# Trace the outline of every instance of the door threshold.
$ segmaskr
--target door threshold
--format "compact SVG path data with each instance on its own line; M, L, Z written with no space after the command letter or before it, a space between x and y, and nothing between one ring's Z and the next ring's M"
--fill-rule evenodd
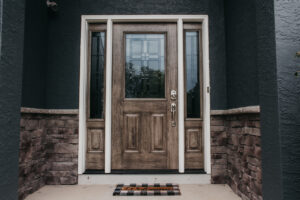
M211 184L211 174L83 174L78 176L78 185L101 185L106 184L104 185L127 184L132 184L130 183L141 184L145 183L152 184L157 183L164 184L168 183L179 184Z
M168 170L154 169L156 170L150 169L142 169L144 170L138 169L133 169L129 170L111 170L111 173L110 173L106 175L113 174L151 174L206 174L206 172L202 169L186 169L184 173L179 173L179 171L177 170ZM103 171L105 170L96 170L90 169L88 170L87 170L83 173L84 175L95 174L107 174Z

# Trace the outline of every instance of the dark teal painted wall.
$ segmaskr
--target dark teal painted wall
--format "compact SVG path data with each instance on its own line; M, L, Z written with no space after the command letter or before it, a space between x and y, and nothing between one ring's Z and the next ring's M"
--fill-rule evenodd
M300 1L290 1L280 0L275 2L275 20L277 71L278 96L279 114L279 124L281 148L281 155L283 195L283 199L300 199L300 77L295 77L294 72L300 69L300 58L296 58L295 54L300 50Z
M226 67L224 25L223 1L152 1L126 1L121 5L116 4L116 1L67 1L59 1L60 9L58 14L45 16L47 26L43 27L44 21L27 22L25 37L29 38L25 45L24 56L31 50L28 60L24 59L24 79L23 96L23 106L40 99L30 106L35 107L62 108L78 108L78 95L80 19L80 14L142 14L149 13L172 14L210 14L210 45L212 100L212 109L224 108L232 103L231 97L226 96L226 83L231 84L231 80L226 80ZM293 55L300 45L299 38L299 1L275 1L275 20L274 16L274 0L256 0L255 10L256 26L256 61L258 73L259 91L259 102L261 109L262 151L263 177L263 194L265 200L299 199L299 123L299 79L293 76L293 72L298 70L299 62ZM17 199L18 152L22 65L23 57L24 9L24 1L10 0L3 0L4 4L3 23L0 68L0 124L1 128L0 137L0 172L1 180L0 184L1 200ZM39 31L46 33L46 37L32 37L27 34L33 31ZM238 66L239 61L236 55L226 55L231 58L227 63L231 62ZM31 79L31 70L38 72L34 77L42 76L41 80ZM30 49L30 41L39 42L46 45L34 44L34 48ZM43 57L40 61L33 61L33 54ZM44 12L32 12L34 16L44 16ZM234 40L230 36L227 28L226 41ZM235 10L242 18L247 19L241 11ZM239 68L229 67L234 72L238 72ZM27 20L37 18L28 16ZM34 84L45 84L38 87ZM31 87L34 92L28 93ZM235 44L239 49L241 44ZM141 9L144 5L145 10ZM241 55L246 57L250 55Z
M54 14L49 13L47 19L45 16L46 11L41 3L27 0L26 3L37 10L35 11L28 10L26 17L26 33L24 74L22 106L52 108L78 108L79 82L80 40L80 16L86 14L96 14L100 15L109 14L208 14L210 23L210 47L211 103L213 109L223 109L227 107L226 86L226 68L225 49L224 6L222 0L145 0L141 1L137 0L112 0L108 1L90 0L71 0L57 1L59 6L59 12ZM42 35L29 35L33 32L39 33ZM34 55L38 55L39 59L35 59Z
M256 6L255 1L243 0L226 0L225 2L226 48L226 70L227 78L226 76L227 84L227 108L234 108L255 105L259 105L258 67L256 61L256 54L257 50L256 43Z
M1 51L2 47L1 49L2 43L2 18L3 14L2 16L3 12L3 0L0 0L0 54L1 56Z
M275 29L274 18L274 0L256 0L256 12L257 34L257 62L259 73L259 102L261 110L260 116L261 124L262 161L262 172L263 194L263 198L266 200L282 200L282 179L281 168L280 141L279 126L278 113L279 115L278 104L277 78L276 57Z
M26 107L43 108L46 106L46 102L45 98L46 92L46 80L47 76L46 72L47 66L47 57L48 21L48 9L44 0L38 0L34 1L30 0L26 0L25 26L24 47L24 68L23 72L22 93L22 105L25 105Z
M225 0L226 39L227 99L228 108L240 107L251 105L260 105L261 109L260 117L261 121L262 145L263 196L265 200L281 200L283 196L283 189L282 184L280 143L279 118L278 101L277 78L276 52L274 14L274 0L258 0L254 1L240 0Z
M0 141L0 175L1 179L0 184L0 200L17 200L18 196L17 194L18 184L18 156L20 127L20 114L22 75L23 53L24 17L25 7L24 1L14 0L2 0L3 4L2 23L2 31L1 35L2 39L0 63Z

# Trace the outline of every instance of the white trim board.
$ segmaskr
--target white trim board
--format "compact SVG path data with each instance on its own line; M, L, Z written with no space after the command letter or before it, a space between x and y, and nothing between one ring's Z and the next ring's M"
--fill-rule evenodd
M105 96L106 98L105 103L106 101L105 110L105 173L110 173L111 171L111 112L112 92L112 33L112 20L108 18L107 25L107 40L106 61L106 78L105 76L106 84L106 90L105 88L106 93Z
M183 95L184 90L183 56L183 22L202 22L202 33L203 37L202 41L203 49L203 108L204 106L203 121L204 155L204 169L207 174L211 174L211 168L210 137L210 115L209 72L209 44L208 21L208 15L82 15L81 22L81 39L80 62L80 75L79 120L79 142L78 165L78 173L83 174L85 170L86 138L86 112L87 74L87 52L88 30L88 22L102 22L107 23L107 43L106 66L106 103L105 107L106 111L105 116L105 173L111 173L111 101L112 79L112 28L114 22L177 22L178 48L178 119L179 157L178 161L179 165L179 172L184 174L184 93Z
M178 42L177 40L178 50L178 147L179 151L178 153L179 169L178 169L180 173L184 173L184 165L185 153L184 148L185 150L184 123L184 93L184 58L183 51L184 45L183 40L184 42L183 35L183 22L182 18L179 18L177 22L177 34Z
M159 183L163 184L167 183L182 184L211 184L210 177L211 179L210 175L204 174L172 174L147 175L143 174L139 175L131 174L126 175L106 174L103 174L99 175L79 175L78 180L78 185L90 185L113 184L129 184L134 183L138 184L147 183L151 184L155 183Z
M248 114L259 114L260 112L260 106L256 105L258 106L249 106L236 108L224 110L211 110L211 115L231 115Z
M67 115L78 115L78 109L47 109L35 108L25 107L21 107L21 113L25 113L42 114L50 114L48 115L52 114Z

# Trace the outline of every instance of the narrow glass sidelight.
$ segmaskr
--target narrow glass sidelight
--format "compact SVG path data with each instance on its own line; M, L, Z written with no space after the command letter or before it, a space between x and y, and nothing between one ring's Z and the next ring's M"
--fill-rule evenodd
M165 34L126 34L126 53L125 86L125 98L165 98Z
M200 90L200 77L199 54L199 32L197 31L186 31L185 34L185 62L186 78L185 76L186 84L186 112L187 118L200 118L201 109Z
M104 77L105 55L105 32L92 32L91 35L91 56L90 79L90 118L93 119L103 119L104 113Z

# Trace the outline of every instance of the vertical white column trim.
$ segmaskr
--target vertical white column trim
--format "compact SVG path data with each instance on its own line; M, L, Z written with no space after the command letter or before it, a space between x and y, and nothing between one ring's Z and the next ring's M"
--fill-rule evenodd
M204 51L203 52L203 83L204 81L203 87L204 95L203 93L204 99L204 114L203 118L204 122L203 121L204 127L203 126L204 135L204 169L208 175L209 174L211 173L211 147L210 138L211 140L210 131L210 89L206 89L210 87L209 72L209 44L208 17L206 16L203 21L203 39L202 39Z
M109 18L107 21L107 42L106 63L106 90L105 119L105 173L110 173L111 171L111 112L112 92L112 20Z
M184 164L184 158L185 160L184 153L185 148L184 135L184 85L184 73L183 52L183 22L182 18L179 18L177 23L178 33L178 84L178 136L179 150L178 154L179 158L179 172L183 174L185 169Z
M82 18L81 25L81 39L80 60L80 88L79 109L79 142L78 146L79 150L78 155L78 174L83 174L85 170L86 152L86 106L87 84L87 53L88 29L88 25L86 20L83 16Z

